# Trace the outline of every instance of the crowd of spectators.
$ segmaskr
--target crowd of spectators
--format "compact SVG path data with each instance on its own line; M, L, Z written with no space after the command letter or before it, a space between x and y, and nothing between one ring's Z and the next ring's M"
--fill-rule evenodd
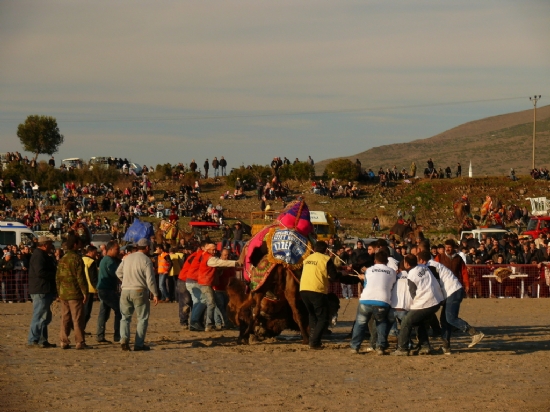
M312 181L311 188L312 193L317 194L324 196L329 196L330 198L343 197L358 198L360 194L360 190L357 185L357 184L350 181L346 184L347 183L342 183L336 179L332 178L329 184L321 179L317 181L316 180Z

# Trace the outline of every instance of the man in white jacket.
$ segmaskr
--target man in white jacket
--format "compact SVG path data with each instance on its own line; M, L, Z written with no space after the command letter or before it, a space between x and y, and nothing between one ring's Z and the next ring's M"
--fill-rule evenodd
M442 333L442 345L441 349L445 355L451 355L450 343L452 328L455 327L472 336L472 341L467 347L473 347L483 339L484 334L473 327L459 317L460 306L465 294L462 284L449 268L442 264L430 258L429 252L423 251L417 255L424 259L429 258L428 265L430 268L434 268L437 274L444 298L440 318Z
M380 355L384 355L384 350L388 348L386 330L387 316L390 306L392 289L396 281L396 272L387 265L389 259L385 251L379 251L374 256L375 265L367 269L363 268L365 272L364 279L364 288L360 298L360 302L350 344L352 352L357 353L364 338L367 326L371 318L374 318L378 337L376 344L376 353Z
M424 355L432 353L426 328L426 324L432 315L438 311L440 304L444 299L439 283L426 265L427 261L412 255L408 255L404 257L404 266L408 273L408 279L409 291L412 299L410 310L403 320L398 340L398 349L391 354L399 356L408 356L409 352L408 345L412 328L418 326L419 355Z

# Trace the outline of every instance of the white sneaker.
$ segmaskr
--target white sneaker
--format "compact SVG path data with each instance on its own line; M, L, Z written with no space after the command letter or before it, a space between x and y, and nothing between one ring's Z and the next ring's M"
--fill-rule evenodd
M474 347L476 345L483 339L485 335L482 332L478 332L478 333L472 336L472 342L467 346L470 348Z

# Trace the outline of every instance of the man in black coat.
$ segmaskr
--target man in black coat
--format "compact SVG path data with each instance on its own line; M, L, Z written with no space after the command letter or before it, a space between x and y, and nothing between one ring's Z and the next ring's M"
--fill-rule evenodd
M227 162L225 158L224 160L224 156L222 156L219 162L220 168L221 166L221 172L223 176L226 176L226 170Z
M204 177L205 179L208 178L209 163L208 159L206 159L203 165L204 171Z
M29 268L29 292L31 296L33 304L33 313L28 338L28 343L29 347L51 348L57 346L48 342L48 326L52 319L51 305L56 295L56 268L55 259L50 254L53 250L53 245L51 240L46 237L39 237L37 247L34 251L30 259Z
M357 272L360 272L362 267L369 267L374 265L374 255L370 255L368 251L364 246L363 241L358 240L356 245L356 249L354 249L351 255L351 259L352 269Z

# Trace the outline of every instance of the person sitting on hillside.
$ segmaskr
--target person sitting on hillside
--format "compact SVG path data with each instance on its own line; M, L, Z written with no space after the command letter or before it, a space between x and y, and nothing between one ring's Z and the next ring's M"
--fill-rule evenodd
M234 199L238 200L243 199L247 198L246 197L243 192L243 190L242 186L237 189L234 190Z

